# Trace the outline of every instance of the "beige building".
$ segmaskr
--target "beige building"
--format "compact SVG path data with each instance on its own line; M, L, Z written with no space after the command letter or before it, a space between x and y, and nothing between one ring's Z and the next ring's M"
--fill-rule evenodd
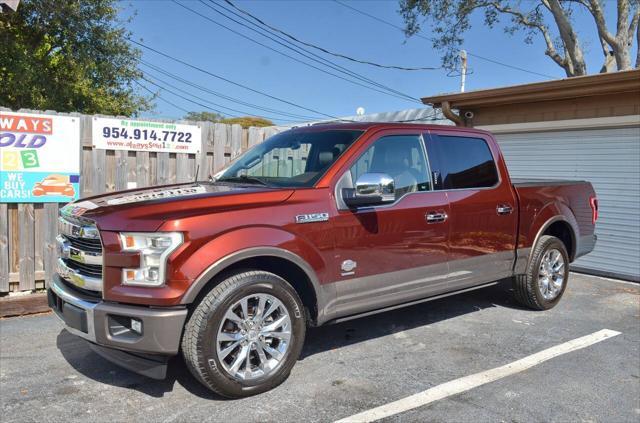
M598 243L594 252L576 261L573 269L590 273L640 281L640 69L500 88L426 97L421 100L425 103L442 109L443 113L457 125L478 127L492 131L500 144L512 176L526 178L588 180L594 185L600 203L600 218L597 224Z

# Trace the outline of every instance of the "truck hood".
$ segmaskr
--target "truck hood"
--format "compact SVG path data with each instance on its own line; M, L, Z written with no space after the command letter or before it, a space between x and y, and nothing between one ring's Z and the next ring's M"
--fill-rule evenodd
M155 231L166 221L233 209L261 207L277 204L286 201L295 190L271 188L253 185L218 183L188 183L122 191L86 198L69 204L62 208L60 214L79 219L87 218L95 222L100 230L113 231Z

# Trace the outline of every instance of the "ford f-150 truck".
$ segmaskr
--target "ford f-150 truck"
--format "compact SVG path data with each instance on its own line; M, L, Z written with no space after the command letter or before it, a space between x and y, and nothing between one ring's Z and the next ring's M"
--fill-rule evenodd
M195 378L210 389L226 397L241 397L263 392L284 382L299 357L307 328L471 290L511 279L515 298L525 306L542 311L557 304L568 284L570 262L594 249L598 204L591 183L579 181L511 180L496 140L486 131L453 127L409 124L343 123L296 128L276 135L243 154L207 181L118 192L79 200L60 209L57 272L48 292L49 304L71 333L87 340L96 352L128 369L153 378L165 378L168 358L181 354Z

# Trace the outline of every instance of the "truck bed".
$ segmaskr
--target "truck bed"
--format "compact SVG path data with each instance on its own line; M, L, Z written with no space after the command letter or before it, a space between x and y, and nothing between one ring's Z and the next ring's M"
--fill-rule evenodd
M594 231L593 212L590 202L595 195L592 185L585 181L534 179L522 179L514 178L512 184L517 195L519 210L519 233L518 248L531 248L540 228L552 218L562 217L565 222L570 225L575 236L571 241L572 245L570 255L574 259L592 250L595 242Z

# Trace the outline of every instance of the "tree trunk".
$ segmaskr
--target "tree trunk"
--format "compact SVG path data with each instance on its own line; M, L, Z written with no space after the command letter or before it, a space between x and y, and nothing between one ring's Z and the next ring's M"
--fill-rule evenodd
M617 0L617 22L615 35L608 31L601 0L589 0L588 9L595 20L599 37L605 51L607 50L606 46L608 45L613 53L616 61L617 70L628 70L632 68L631 59L631 51L633 44L633 37L638 27L638 22L640 19L639 5L635 3L633 9L629 0ZM640 34L637 34L638 40L640 43ZM640 55L636 59L640 64ZM631 15L631 22L628 21ZM605 57L605 67L607 59Z
M626 40L622 44L621 48L615 50L614 52L616 60L618 70L627 70L632 69L631 62L631 55L630 48Z
M606 52L605 55L604 63L599 73L603 73L614 72L617 68L615 56L612 51L610 52Z
M565 48L565 56L571 65L572 71L570 76L579 76L587 74L587 69L582 50L579 44L577 35L574 30L559 1L560 0L543 0L543 4L549 9L553 16L557 26Z

